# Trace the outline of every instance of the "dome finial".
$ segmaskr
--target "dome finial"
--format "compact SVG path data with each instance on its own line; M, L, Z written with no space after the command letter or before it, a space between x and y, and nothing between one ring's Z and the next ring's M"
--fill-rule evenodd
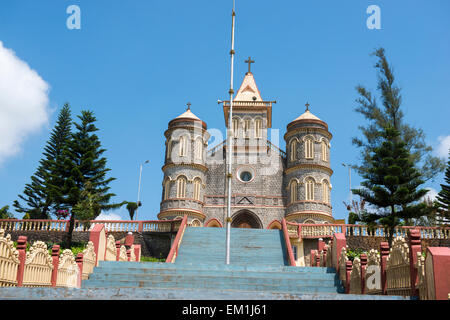
M187 107L187 111L190 110L191 103L189 101L187 104L188 109Z
M311 105L307 102L305 105L306 107L306 111L309 111L309 106Z

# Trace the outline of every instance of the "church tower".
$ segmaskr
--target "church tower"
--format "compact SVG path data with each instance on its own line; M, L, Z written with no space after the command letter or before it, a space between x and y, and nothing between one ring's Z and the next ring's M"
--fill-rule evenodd
M286 144L286 150L287 154L285 174L285 186L287 194L286 220L304 223L316 223L333 222L331 202L331 187L330 178L333 172L330 166L330 142L332 135L328 130L328 125L309 111L309 104L307 103L305 112L296 119L287 125L287 131L284 137Z
M166 142L166 149L165 162L162 168L164 173L162 198L158 219L173 219L182 218L184 214L188 216L188 223L194 226L202 226L204 221L205 216L203 212L206 180L205 174L208 169L205 164L207 143L209 136L206 123L193 114L189 102L187 111L169 122L168 128L165 132Z
M231 226L243 228L268 228L273 221L281 221L285 213L283 187L284 153L268 141L268 129L272 127L272 105L276 102L264 100L256 84L254 76L250 68L253 61L250 57L246 62L249 66L239 89L233 97L232 131L231 148L232 152L231 179L232 183L231 192ZM217 220L219 225L225 226L227 213L226 199L228 195L225 177L227 171L225 163L229 150L228 141L218 146L222 148L223 162L217 162L209 161L207 176L207 198L205 207L206 221ZM229 126L230 101L222 101L226 128ZM220 158L217 152L215 160Z

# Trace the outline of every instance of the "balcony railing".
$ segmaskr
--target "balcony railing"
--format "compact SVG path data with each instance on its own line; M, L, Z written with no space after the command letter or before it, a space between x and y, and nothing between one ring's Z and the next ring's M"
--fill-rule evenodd
M113 220L93 220L91 221L75 221L74 228L74 232L87 231L91 230L96 224L103 224L108 232L173 232L178 230L181 220L161 220L139 221ZM68 231L69 225L69 220L17 220L9 219L7 220L0 220L0 229L7 231L43 231L64 232Z
M343 233L347 236L361 236L366 237L370 236L381 237L387 237L388 235L387 229L382 226L369 227L362 225L336 224L302 224L287 222L288 233L290 237L313 238L324 238L331 237L336 233ZM433 227L411 226L402 226L394 228L394 237L400 236L402 237L406 237L409 229L417 229L420 231L422 239L450 239L450 227Z

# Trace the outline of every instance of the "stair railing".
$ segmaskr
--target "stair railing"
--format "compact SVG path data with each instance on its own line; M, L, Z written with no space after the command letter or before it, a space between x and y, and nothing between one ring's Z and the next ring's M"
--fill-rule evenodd
M296 266L296 262L294 257L290 240L286 223L286 221L283 217L282 224L283 233L284 237L286 246L288 257L288 261L290 266Z
M184 215L180 226L178 230L177 234L173 243L170 251L167 257L165 262L168 263L174 263L176 258L178 254L178 250L182 240L185 230L187 226L187 215Z

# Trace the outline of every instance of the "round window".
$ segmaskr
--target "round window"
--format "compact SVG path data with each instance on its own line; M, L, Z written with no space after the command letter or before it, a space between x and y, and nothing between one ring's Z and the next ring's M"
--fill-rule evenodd
M252 179L252 175L251 173L247 171L243 171L240 175L240 179L245 182L247 182L251 180Z

